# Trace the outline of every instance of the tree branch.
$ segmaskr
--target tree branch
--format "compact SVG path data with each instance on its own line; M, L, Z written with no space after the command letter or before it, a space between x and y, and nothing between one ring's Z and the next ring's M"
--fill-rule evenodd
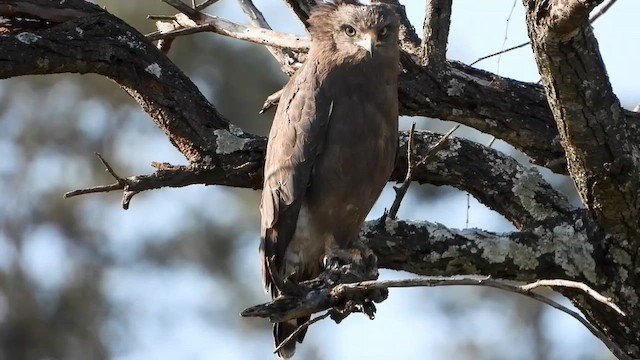
M451 16L452 0L430 0L426 2L426 10L423 28L424 35L421 50L421 65L429 67L437 74L446 70L446 52Z
M569 163L569 170L584 204L591 210L602 227L621 241L631 241L635 249L640 242L640 209L637 205L640 201L640 155L640 149L635 124L630 124L613 91L593 33L588 21L588 14L600 1L573 0L548 6L548 1L526 1L529 33L542 79Z
M196 22L184 14L179 14L175 15L175 21L179 26L174 30L166 32L159 31L148 35L148 39L152 41L167 38L171 38L181 35L191 34L197 32L213 32L233 38L267 46L299 51L308 51L309 43L307 38L276 32L265 28L253 27L249 27L216 17L202 13L201 17Z
M417 222L387 219L370 221L365 224L360 239L378 256L378 267L406 271L420 275L438 275L447 276L459 274L491 274L493 277L524 282L530 282L546 278L563 278L586 283L599 289L602 285L601 280L603 276L595 266L596 252L593 245L597 239L588 223L577 229L570 228L568 224L561 226L540 227L535 230L500 234L476 229L457 230L448 228L440 224L423 221ZM583 218L583 213L574 213L576 221Z
M535 169L523 167L514 159L495 150L462 138L450 137L446 144L440 144L433 162L419 164L413 169L412 179L419 183L429 183L437 185L449 185L470 193L482 203L503 215L519 229L533 228L541 224L558 226L572 221L574 208L541 177ZM156 179L158 174L133 177L129 178L136 183L135 189L139 191L156 188L160 185L175 187L190 185L196 183L208 185L223 185L241 187L260 188L262 184L262 168L266 143L266 138L252 136L243 139L248 142L242 147L229 145L230 153L215 155L215 167L205 164L196 164L186 167L177 167L161 174L161 180ZM439 134L423 131L416 131L414 136L415 146L415 158L425 159L443 137ZM399 139L400 143L399 156L390 181L405 181L407 170L407 148L409 141L407 132L402 132Z

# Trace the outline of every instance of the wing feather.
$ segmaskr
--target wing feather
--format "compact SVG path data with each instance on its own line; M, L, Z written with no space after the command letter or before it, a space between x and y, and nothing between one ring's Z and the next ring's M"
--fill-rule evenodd
M261 205L261 251L263 280L265 288L275 290L274 282L270 275L281 272L286 250L295 232L300 209L307 189L315 160L323 144L333 103L330 95L325 89L312 61L308 61L286 85L274 118L268 141L265 165L265 177ZM270 258L276 268L269 271ZM271 291L275 297L277 291Z

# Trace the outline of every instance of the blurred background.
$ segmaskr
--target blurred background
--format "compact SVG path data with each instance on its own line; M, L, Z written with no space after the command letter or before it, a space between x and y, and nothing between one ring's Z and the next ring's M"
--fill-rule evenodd
M120 206L121 193L87 195L63 201L62 195L69 190L113 182L93 153L100 152L122 176L151 173L151 161L186 162L147 116L114 82L98 76L68 74L9 79L0 84L0 360L89 359L143 360L204 359L274 359L270 325L264 319L243 319L238 315L242 309L270 299L262 290L259 273L259 191L201 186L151 191L137 195L126 212ZM608 350L573 318L518 295L488 289L444 288L392 290L387 301L379 305L375 322L355 314L338 326L328 319L312 326L296 357L301 360L358 359L613 359ZM178 38L169 54L223 114L246 131L266 136L274 111L258 116L264 98L284 85L286 78L263 47L209 34ZM511 0L478 1L458 0L454 2L448 58L466 63L527 40L522 3ZM640 1L620 1L594 25L614 88L626 108L632 109L640 100L636 80L629 73L640 61L640 49L625 44L638 43L640 34L635 18L640 11ZM514 230L508 221L453 188L413 185L398 215L403 219L436 221L455 228L476 227L498 232ZM145 19L146 15L176 13L158 0L129 1L99 0L102 5L146 34L154 30L153 22ZM531 50L527 47L476 64L481 68L523 81L539 81ZM276 30L302 34L302 26L279 0L254 0ZM234 0L224 0L207 11L240 23L248 23ZM430 119L402 118L402 129L417 121L418 128L446 132L453 124ZM421 30L425 1L403 0L414 26ZM571 181L542 170L546 177L577 204ZM394 198L388 187L369 217L378 218ZM487 145L492 136L463 128L456 133ZM499 140L492 145L526 163L527 159ZM382 270L382 278L404 278L412 275Z

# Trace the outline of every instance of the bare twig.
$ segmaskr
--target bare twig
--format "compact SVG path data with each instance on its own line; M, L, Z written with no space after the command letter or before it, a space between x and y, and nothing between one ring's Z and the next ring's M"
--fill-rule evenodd
M470 64L470 67L481 61L518 49L527 46L532 42L528 41L518 45L496 52L479 58ZM589 23L593 23L600 17L606 13L617 0L610 0L602 6L599 10L590 17Z
M197 9L191 7L184 3L180 0L161 0L187 16L191 19L195 21L199 20L204 14Z
M510 11L506 20L506 24L505 26L503 42L501 46L501 50L504 50L506 44L508 39L509 27L511 19L517 3L517 0L513 0L513 2ZM496 67L496 74L499 74L501 57L502 53L498 55Z
M105 169L116 181L116 183L108 185L95 186L90 188L80 189L68 192L63 195L64 198L68 198L81 195L93 193L109 192L111 191L124 189L126 185L126 180L115 173L115 172L108 162L102 157L100 153L95 153L95 154L103 164L106 169Z
M197 10L202 10L214 4L220 0L207 0L202 3L193 7ZM195 0L193 0L194 2L195 4Z
M413 162L414 140L415 122L413 124L409 134L409 138L407 160L407 171L405 179L400 187L393 187L396 192L396 197L387 215L386 216L391 219L396 219L397 213L404 197L405 196L412 181L413 174L413 170L417 167L424 165L434 159L438 151L439 151L445 146L447 141L450 137L461 125L454 126L449 132L442 136L438 142L428 151L424 158L417 162Z
M147 19L151 20L170 21L175 20L175 16L169 15L147 15Z
M295 338L299 333L313 324L328 317L331 313L329 310L328 312L322 315L321 315L309 320L303 324L299 326L296 330L281 342L275 349L273 353L276 353L283 347Z
M594 299L608 306L613 309L621 315L626 317L626 314L613 302L612 298L603 296L588 286L586 284L574 281L562 279L543 279L532 283L520 286L524 291L530 291L539 287L563 287L579 289Z
M95 154L98 157L105 167L107 172L116 179L116 183L109 185L96 186L72 191L65 193L63 197L68 198L84 194L108 192L116 190L124 190L122 201L122 205L125 210L128 209L131 199L142 190L130 190L129 187L131 180L120 177L113 169L107 161L98 153Z
M611 7L611 6L615 4L617 0L609 0L608 2L603 5L600 9L591 16L589 22L592 23L607 12Z
M119 176L105 160L98 153L98 156L108 172L116 179L116 183L108 185L103 185L71 191L64 194L64 198L68 198L86 194L108 192L116 190L123 190L122 207L127 210L134 195L147 190L157 189L165 187L182 187L206 182L206 179L211 179L218 178L223 185L225 179L236 171L249 176L248 177L249 182L257 181L250 176L260 169L260 164L253 162L246 162L236 167L224 170L220 167L210 166L203 166L202 164L182 165L173 165L166 163L153 162L151 165L157 169L153 174L132 176L125 178ZM256 185L247 187L256 188Z
M428 163L434 159L437 154L437 152L441 150L446 144L446 143L451 136L460 126L459 124L454 126L451 130L442 136L438 142L431 148L424 158L414 165L414 169L416 167L422 166Z
M415 129L416 123L413 121L409 134L407 148L407 171L405 179L400 187L393 187L396 193L396 197L387 215L388 218L392 219L396 219L398 210L403 199L410 185L412 177L412 172L414 167L413 162L413 155L415 143L414 136Z
M481 57L476 60L470 64L470 66L474 65L479 62L490 58L499 55L524 47L530 44L530 42L527 42L520 44L500 51Z

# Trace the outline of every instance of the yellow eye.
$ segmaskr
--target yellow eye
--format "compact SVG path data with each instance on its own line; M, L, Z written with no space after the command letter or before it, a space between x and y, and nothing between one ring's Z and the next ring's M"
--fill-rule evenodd
M350 26L346 25L348 26L345 26L344 31L347 36L352 37L356 35L356 31L354 27Z
M387 36L389 32L389 30L388 26L384 26L383 28L379 30L378 36L379 38L383 38Z

